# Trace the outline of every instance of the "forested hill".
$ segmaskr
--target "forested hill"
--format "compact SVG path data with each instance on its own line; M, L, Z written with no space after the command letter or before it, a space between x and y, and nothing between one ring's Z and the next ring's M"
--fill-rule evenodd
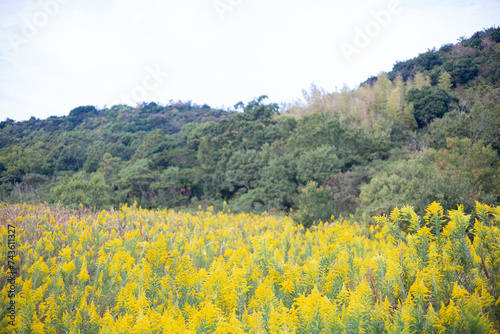
M72 206L81 204L101 208L136 202L143 207L193 207L214 205L216 209L229 208L234 211L294 210L296 218L306 225L317 219L328 220L334 215L386 213L397 205L410 204L420 213L430 203L438 200L447 210L462 202L468 211L476 201L499 205L500 196L500 28L491 28L475 33L472 37L425 52L412 59L396 63L392 71L370 78L354 90L346 89L336 92L326 92L313 87L304 96L305 101L280 110L277 104L269 104L261 97L246 104L241 103L231 112L180 102L162 106L152 103L144 103L134 108L122 105L99 110L91 106L76 107L67 116L16 122L9 120L0 123L0 193L3 201L49 202Z

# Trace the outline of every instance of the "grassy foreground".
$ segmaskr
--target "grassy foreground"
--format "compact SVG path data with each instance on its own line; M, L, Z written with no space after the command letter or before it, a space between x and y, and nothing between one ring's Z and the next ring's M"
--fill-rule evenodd
M193 214L170 211L153 211L124 206L117 211L73 212L42 206L16 205L0 205L0 245L3 267L0 271L0 333L376 333L498 333L500 317L500 208L477 204L474 216L466 215L459 209L445 214L437 202L428 207L426 217L419 218L409 207L394 210L390 217L376 217L375 224L340 221L306 230L294 224L291 218L283 216L214 213L209 210ZM8 266L20 269L14 282Z

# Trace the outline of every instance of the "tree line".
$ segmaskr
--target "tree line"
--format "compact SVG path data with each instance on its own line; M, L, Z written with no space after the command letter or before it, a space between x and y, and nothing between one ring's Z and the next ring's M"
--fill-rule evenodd
M266 102L266 95L244 104L240 102L229 112L186 102L172 102L164 106L154 103L143 103L134 108L123 105L100 109L90 106L75 107L67 116L16 122L8 119L0 124L0 196L3 201L45 202L101 208L136 202L146 208L186 208L211 205L220 210L226 208L240 212L286 211L305 224L339 215L388 213L396 206L410 203L420 214L430 202L438 201L447 209L455 208L457 202L472 210L476 201L491 204L499 204L500 96L500 28L489 28L474 34L471 38L428 51L410 60L396 63L392 71L370 78L355 89L326 92L313 86L301 102L283 106Z

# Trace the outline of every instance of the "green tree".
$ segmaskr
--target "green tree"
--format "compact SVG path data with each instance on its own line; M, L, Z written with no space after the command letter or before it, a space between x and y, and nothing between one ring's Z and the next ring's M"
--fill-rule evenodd
M468 138L471 134L472 125L471 114L459 113L456 109L444 115L444 117L440 119L436 119L428 126L428 132L422 135L422 142L427 146L437 149L441 149L446 148L446 142L447 138Z
M434 67L439 66L443 63L438 53L434 50L429 50L428 52L421 54L417 57L416 56L415 63L418 71L429 71L433 69Z
M94 106L81 106L71 110L69 113L69 117L88 117L97 115L98 111L97 110Z
M116 178L121 168L123 167L124 163L119 157L114 157L109 153L105 153L99 163L99 167L97 171L98 172L104 175L107 179L111 179Z
M376 172L370 182L362 186L359 198L359 211L367 213L371 215L388 214L393 208L402 206L406 204L415 205L419 196L420 188L421 183L428 173L426 165L421 158L412 158L414 159L397 161L386 165Z
M470 181L476 188L481 187L484 192L500 194L500 183L499 172L500 162L497 152L492 149L491 145L485 147L481 140L473 144L470 139L447 138L447 148L439 151L431 155L432 159L436 162L436 168L440 171L451 171L455 176L470 180Z
M430 86L430 84L431 80L429 76L421 72L417 72L413 80L411 87L414 89L422 89L423 87Z
M145 136L141 144L137 148L132 159L137 160L149 157L156 148L165 141L165 136L161 130L157 129L150 132Z
M260 171L263 166L259 158L258 152L255 150L249 150L245 152L239 151L233 153L230 158L227 165L225 175L225 181L230 192L233 192L243 187L248 191L255 187L256 183L260 176Z
M104 208L109 206L111 202L110 193L110 189L105 180L104 175L97 173L90 174L90 176L84 173L76 173L70 178L67 177L58 183L51 189L50 194L51 202L60 204L71 207L75 207L81 204L87 207L91 207Z
M323 186L318 186L316 182L310 181L302 190L299 201L300 211L292 217L297 222L301 224L307 229L319 221L324 222L328 222L332 220L335 213L333 204L334 200L334 196L329 189Z
M158 153L153 154L150 158L149 167L153 170L160 169L164 169L173 166L184 168L193 168L196 164L196 151L190 149L186 147L177 147L170 149L166 149Z
M342 215L345 216L356 213L358 206L358 199L362 186L368 183L373 176L374 170L372 165L365 166L355 166L343 173L340 173L324 181L322 185L332 193L333 197L333 202L330 203L332 209L336 216Z
M320 182L340 172L344 164L337 156L335 148L324 145L316 149L317 150L308 151L298 157L297 166L297 179L305 184L309 181L313 181Z
M97 171L99 167L99 163L103 156L105 152L105 143L102 141L96 141L93 145L88 147L86 156L87 156L85 163L83 164L83 168L85 172L90 173Z
M154 174L148 169L148 161L145 159L141 159L121 169L118 176L117 186L120 193L120 200L129 203L137 202L142 205L147 206L149 201L153 199L153 195L150 191L150 187L155 178Z
M73 171L75 172L82 168L86 160L86 147L81 145L80 143L75 142L75 140L70 140L68 145L62 144L56 148L54 152L55 156L55 160L54 162L56 170L67 171Z
M476 77L479 72L479 66L474 63L474 59L471 57L467 57L465 58L460 58L453 60L448 61L443 65L445 70L450 73L452 82L455 87L458 84L465 84Z
M2 149L0 156L0 163L2 167L2 171L0 173L2 182L8 183L9 182L21 182L24 175L31 173L50 176L52 172L52 168L47 159L47 155L44 154L45 148L44 150L45 144L39 142L30 147L23 149L21 147L14 145Z
M436 87L425 86L420 89L413 88L409 90L407 97L408 102L414 105L415 118L419 127L422 128L429 124L434 118L440 118L452 108L453 104L458 102L458 100L450 95L443 89Z
M439 77L438 86L440 88L444 90L449 93L451 92L452 83L451 80L451 75L446 71L442 71Z
M294 137L290 137L288 147L297 157L309 151L313 151L317 149L321 146L327 146L335 149L335 154L345 163L341 168L349 167L362 159L361 154L366 155L378 154L378 149L370 145L374 143L358 128L350 128L349 120L340 120L339 114L329 114L313 113L301 118L298 122Z
M265 94L255 100L250 102L244 107L242 101L235 105L236 108L243 107L244 114L249 116L250 120L260 120L265 124L269 124L273 116L279 114L279 108L278 104L274 103L268 104L263 104L262 101L268 98Z
M158 182L152 183L151 188L152 191L156 192L155 201L156 206L173 208L171 207L178 207L187 205L191 196L193 195L193 186L191 182L191 175L189 175L190 170L182 170L178 167L169 167L163 171Z
M267 208L286 210L294 207L297 203L298 191L298 182L296 177L297 173L297 164L295 159L291 154L286 154L280 157L276 157L270 160L268 165L263 168L261 178L259 182L259 187L262 188L263 198L260 199L264 202Z

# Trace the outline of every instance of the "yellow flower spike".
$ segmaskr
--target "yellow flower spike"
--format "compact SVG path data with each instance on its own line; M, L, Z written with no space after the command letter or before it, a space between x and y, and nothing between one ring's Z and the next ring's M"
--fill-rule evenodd
M32 329L34 334L44 334L46 333L44 324L42 323L38 317L36 312L34 312L33 317Z
M69 274L73 272L76 268L72 259L71 261L62 265L62 271Z
M102 285L103 283L103 271L101 271L99 275L98 281L99 285Z
M468 291L456 284L455 283L452 293L452 298L457 301L463 301L468 298L469 298L470 295Z
M143 313L142 309L139 309L139 311L135 321L135 324L131 330L132 334L137 334L148 333L150 330L150 321L148 316Z
M435 202L434 202L430 204L426 210L426 214L424 217L424 218L428 223L432 218L434 216L441 217L444 215L444 211L442 207L439 203Z
M495 302L494 298L484 286L482 286L480 296L477 290L474 294L479 295L479 298L481 305L482 308L486 308L491 306L495 304Z
M427 288L422 279L417 278L414 283L410 288L409 292L413 297L422 302L423 302L428 298L430 294L430 290Z
M59 256L60 256L66 260L66 261L70 261L71 259L71 252L72 252L70 247L66 246L65 248L60 251Z
M282 290L286 293L290 294L294 292L295 288L293 282L290 280L288 279L284 281L280 283L280 284L282 288L280 289Z
M0 228L0 237L6 236L8 235L8 231L6 227L2 225Z
M82 266L80 272L77 276L78 279L83 282L86 282L90 277L87 270L87 263L85 259L82 264Z
M65 287L65 284L63 279L61 278L63 277L60 277L57 283L57 286L62 289L66 288Z

